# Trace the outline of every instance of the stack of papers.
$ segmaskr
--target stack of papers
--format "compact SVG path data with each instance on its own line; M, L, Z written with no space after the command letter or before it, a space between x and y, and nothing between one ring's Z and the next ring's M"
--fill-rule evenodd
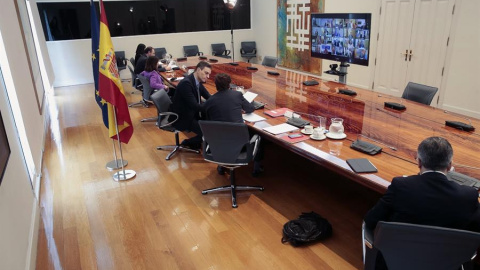
M299 128L286 123L282 123L284 124L281 124L264 128L262 129L264 130L275 135L282 134L280 133L285 133L296 130Z
M254 113L250 113L246 114L242 114L243 121L244 120L252 123L265 120L265 118L258 115Z
M243 97L250 103L259 95L248 91L244 94L243 93Z

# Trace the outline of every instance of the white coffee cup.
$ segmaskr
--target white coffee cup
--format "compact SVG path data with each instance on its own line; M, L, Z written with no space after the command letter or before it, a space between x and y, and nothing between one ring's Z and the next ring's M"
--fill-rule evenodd
M313 131L313 132L312 136L316 139L320 139L324 138L325 134L324 133L324 129L322 128L315 128Z
M314 129L312 125L308 125L304 127L305 133L313 133L314 131Z

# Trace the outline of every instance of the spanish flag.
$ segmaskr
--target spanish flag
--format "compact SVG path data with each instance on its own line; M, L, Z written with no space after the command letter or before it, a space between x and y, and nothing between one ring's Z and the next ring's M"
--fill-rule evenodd
M100 0L100 30L99 53L99 95L107 102L114 106L112 110L110 106L108 113L109 137L116 139L124 143L128 143L133 133L133 128L124 91L121 82L117 66L114 49L112 43L105 11L102 0ZM119 134L119 138L117 138L113 109L115 109Z

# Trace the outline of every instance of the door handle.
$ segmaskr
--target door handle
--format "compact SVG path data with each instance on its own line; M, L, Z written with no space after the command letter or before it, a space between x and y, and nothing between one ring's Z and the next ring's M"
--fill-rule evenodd
M408 48L405 52L406 53L400 53L400 54L405 56L405 61L407 61L408 52Z
M412 55L413 55L412 50L410 50L409 57L409 61L411 61Z

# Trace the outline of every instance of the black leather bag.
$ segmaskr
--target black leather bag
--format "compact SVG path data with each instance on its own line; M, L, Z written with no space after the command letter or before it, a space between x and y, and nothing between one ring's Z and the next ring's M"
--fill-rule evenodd
M332 235L332 227L328 220L324 218L320 215L314 212L308 213L302 213L298 219L293 220L289 221L285 224L283 228L283 232L282 243L286 243L289 242L293 246L299 246L311 243L328 238Z
M301 128L302 128L307 125L310 125L310 122L300 118L292 118L294 117L287 119L287 123L296 127Z
M351 148L361 152L366 153L370 155L375 155L381 152L382 150L382 148L374 144L369 143L369 142L359 140L355 140L357 141L352 142L351 147L350 145Z

